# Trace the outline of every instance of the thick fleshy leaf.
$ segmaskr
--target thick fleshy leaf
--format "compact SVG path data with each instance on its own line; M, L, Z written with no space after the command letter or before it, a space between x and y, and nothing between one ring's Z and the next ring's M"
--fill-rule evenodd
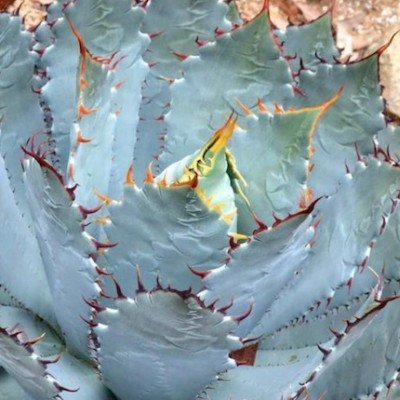
M274 32L282 44L283 55L288 59L292 70L296 73L302 65L304 68L312 69L317 65L323 62L331 64L335 63L335 57L339 57L339 52L336 46L335 39L333 33L331 10L313 21L299 26L289 26L284 33L278 30Z
M384 230L382 234L376 242L376 243L369 259L369 264L375 271L378 275L382 275L384 279L399 281L400 277L400 208L398 205L398 198L394 204L396 208L393 213L382 221Z
M271 303L267 302L262 305L256 320L257 325L249 326L248 332L252 335L270 334L286 325L290 321L303 315L311 307L332 298L336 289L346 283L350 285L358 267L363 266L363 261L369 253L371 242L375 241L381 232L382 217L390 211L391 204L390 197L394 195L400 184L400 170L387 163L383 163L375 159L369 159L367 167L360 163L353 175L347 174L341 183L340 188L336 194L319 202L313 211L315 235L309 255L302 261L296 252L291 253L287 251L282 255L282 264L294 267L284 286L274 296ZM218 294L225 297L237 297L235 312L243 311L252 295L256 304L257 299L254 294L257 290L257 286L252 279L244 281L239 272L240 279L234 279L235 265L230 263L225 267L215 270L206 279L206 284L211 288L211 292L205 292L205 296L210 299ZM262 263L263 257L252 250L252 246L246 244L242 251L248 258L257 257L254 262L246 261L247 269L257 265L261 271L267 267ZM261 253L268 255L269 246L259 246ZM222 273L227 276L223 280L217 276ZM236 291L239 284L244 288L241 292ZM285 270L281 265L277 273ZM268 236L268 229L263 235ZM260 260L258 265L256 259ZM373 191L369 190L373 186Z
M74 392L65 391L61 395L64 400L116 400L116 398L104 385L100 379L100 375L92 365L76 358L65 352L59 361L48 366L48 372L57 378L64 386L73 390Z
M143 101L141 105L140 114L141 119L138 126L138 138L135 148L135 176L140 180L144 178L147 165L162 152L163 141L162 137L167 133L163 116L169 111L169 105L171 98L169 86L171 80L181 77L181 59L189 55L197 55L199 51L199 45L215 39L215 29L230 30L230 24L225 18L228 8L223 2L215 0L185 0L180 2L178 7L174 0L152 0L146 8L146 15L141 29L153 38L144 58L151 66L150 73L143 88ZM154 163L155 170L159 173L157 159Z
M307 70L301 71L299 78L299 86L305 95L296 97L295 105L299 107L310 106L326 101L326 96L333 96L340 86L344 87L343 93L318 125L314 137L315 152L311 162L313 166L307 185L312 189L315 198L333 193L347 165L351 170L357 160L357 150L362 154L371 154L373 150L373 136L386 126L383 115L383 102L381 96L381 90L378 79L378 55L375 54L356 63L331 65L323 64L316 66L315 71Z
M160 158L160 165L163 169L169 164L196 150L207 137L220 125L232 109L239 109L237 99L247 105L256 106L258 97L264 100L269 107L274 101L280 102L293 96L293 92L290 85L291 81L288 65L281 57L274 41L269 25L267 12L263 11L254 20L231 32L219 36L215 42L201 47L199 56L187 58L182 64L184 72L184 78L175 81L171 88L173 108L166 118L168 130L165 140L165 149Z
M264 400L267 398L273 400L287 399L291 391L291 387L298 387L298 382L305 380L312 368L317 367L320 363L322 358L321 354L313 349L309 349L300 356L300 352L288 352L286 355L287 365L261 366L241 366L223 375L221 381L217 382L207 393L207 400Z
M306 258L310 250L308 244L314 236L314 228L310 226L310 218L305 215L299 215L276 227L265 231L256 236L247 243L242 244L232 252L229 262L224 266L210 272L204 281L208 290L200 293L200 297L209 303L219 297L218 305L228 304L233 298L234 302L228 313L232 315L240 313L246 310L251 302L253 303L253 312L238 327L240 335L247 336L259 323L274 300L287 284L288 280L294 275Z
M224 1L228 4L228 11L227 16L226 16L228 20L235 24L239 24L243 23L238 7L236 2L231 0L226 0L228 1Z
M231 232L236 232L237 211L235 201L234 191L231 180L232 169L237 169L233 159L229 160L227 145L237 125L236 122L237 118L231 115L227 120L223 126L218 129L202 147L199 151L167 167L156 179L159 184L173 187L186 186L192 186L196 194L209 209L218 213L221 217L230 227Z
M41 28L38 33L38 40L47 48L40 60L41 68L45 70L48 81L42 89L41 97L51 111L52 118L50 125L53 142L52 146L56 154L57 162L56 167L62 174L66 174L70 148L70 130L75 117L77 98L76 74L79 66L79 62L77 54L79 54L78 43L69 28L67 21L63 18L62 9L63 7L61 2L54 2L48 9L47 21L50 26Z
M0 305L5 306L11 306L15 307L24 308L23 304L17 299L16 299L14 295L12 295L10 291L4 287L5 286L0 285Z
M253 213L267 225L272 225L276 217L283 218L299 209L304 208L309 204L311 195L310 190L307 186L307 180L309 173L309 161L312 156L312 142L315 129L326 110L340 97L340 90L333 98L318 106L272 114L268 113L249 114L246 119L247 132L237 132L232 138L230 145L231 150L239 170L245 182L242 186L242 190L250 204ZM246 228L251 222L239 220L239 232L249 234L257 227L252 217L254 226L251 232L245 232ZM238 212L241 219L246 218Z
M35 400L25 392L15 379L13 377L3 370L0 370L0 398L11 400Z
M0 150L14 194L16 202L22 213L20 219L22 224L26 225L31 223L28 205L25 198L20 160L23 154L20 146L25 144L31 136L44 130L43 114L39 102L39 96L31 90L34 85L34 71L37 54L29 50L32 43L32 35L28 32L22 31L21 19L5 14L0 14L0 110Z
M229 226L224 222L216 212L209 211L196 195L191 188L166 188L153 185L146 185L141 189L126 187L122 203L113 204L108 207L110 214L110 221L105 227L109 240L119 244L107 252L107 269L114 272L119 279L122 287L125 292L132 295L136 289L135 269L138 264L141 268L145 285L153 286L158 274L163 282L181 290L186 289L191 286L195 289L200 289L201 281L188 268L188 265L200 270L210 269L221 264L226 257L229 246L228 230Z
M146 8L146 14L143 25L142 31L153 36L148 52L146 53L145 60L149 63L157 62L152 71L156 74L167 77L176 78L180 75L179 71L180 59L172 52L192 55L198 54L199 45L195 41L210 41L215 39L215 32L216 28L227 30L231 28L231 24L225 19L228 9L228 5L222 2L214 0L183 0L178 7L173 0L152 0Z
M360 163L353 175L347 174L343 180L337 193L316 206L313 214L320 223L316 229L316 241L312 248L311 254L300 267L297 275L293 276L291 280L275 300L267 312L264 327L267 332L271 333L282 325L282 315L290 320L300 316L300 307L304 310L320 301L325 301L333 296L336 288L344 284L350 285L358 268L362 268L365 258L369 253L371 244L381 233L382 217L391 210L391 198L396 192L400 184L400 170L387 163L382 163L374 159L369 159L367 167ZM309 285L313 285L313 291L309 290ZM318 286L311 283L318 282ZM373 191L369 190L373 186Z
M398 300L391 298L378 302L373 302L373 298L369 298L351 318L338 330L332 329L330 340L320 347L286 348L279 350L270 350L265 340L260 346L253 367L241 367L224 375L222 380L208 392L208 400L237 400L245 398L251 400L260 400L266 397L276 400L284 398L293 400L320 399L377 399L380 394L390 395L390 390L398 377L397 367L399 354L398 345ZM390 327L384 331L381 326ZM361 366L362 372L357 368L353 366Z
M350 398L358 398L372 394L378 395L385 385L389 386L393 384L398 375L398 367L400 360L400 349L398 343L400 331L399 322L400 300L391 300L388 305L385 299L360 319L352 320L342 332L346 334L336 338L331 349L326 349L330 352L324 356L323 362L314 372L312 371L308 383L300 388L293 399L303 399L308 397L315 398L324 394L324 399L330 400ZM362 373L353 366L355 366L362 366Z
M63 353L64 347L59 338L45 323L27 311L11 307L0 307L0 327L13 327L12 330L0 328L0 343L5 346L1 348L0 363L27 393L36 399L52 399L54 395L61 393L61 397L66 400L110 400L115 398L104 386L100 381L99 376L95 369L65 352ZM20 400L28 398L25 394Z
M352 317L365 299L364 296L356 299L348 305L333 309L328 309L323 315L316 317L308 316L307 322L293 322L293 325L283 328L271 336L263 340L263 345L267 349L296 349L308 346L322 345L330 340L332 335L328 328L336 329L336 330L345 328L344 320Z
M129 0L105 1L82 1L71 3L63 10L65 16L57 20L53 28L55 44L45 52L43 58L49 72L49 81L41 92L53 112L53 135L60 143L58 152L64 154L70 150L69 169L70 179L78 181L80 185L76 192L79 201L86 206L93 206L93 190L97 189L103 193L109 193L111 174L113 195L120 195L124 175L132 161L139 105L141 84L147 72L147 68L140 57L149 40L137 30L144 14L139 8L132 10ZM68 54L68 62L61 66L58 60L63 54ZM68 95L60 96L60 91L65 89ZM101 171L97 166L100 162L102 166ZM114 158L115 152L119 156Z
M96 245L82 229L83 219L79 207L72 201L71 194L64 186L61 178L44 159L32 153L34 157L24 161L27 195L34 219L36 232L53 300L54 308L57 319L63 333L66 337L70 351L84 357L88 355L87 345L89 328L81 318L89 318L90 310L81 297L93 300L99 293L100 289L96 283L97 274L95 270L95 264L90 255L96 253Z
M236 366L235 362L228 357L229 352L241 347L241 341L230 333L236 328L237 322L217 310L206 308L195 295L182 292L159 289L147 292L142 288L134 299L128 298L118 298L112 307L100 312L96 318L98 325L93 329L99 340L99 347L97 354L105 384L112 389L121 400L137 399L144 400L185 400L194 398L204 387L214 380L217 374Z
M200 289L201 280L189 270L188 266L201 270L211 269L221 265L226 258L229 247L228 232L235 230L236 212L233 192L227 172L226 145L235 127L235 120L230 118L223 127L218 130L199 152L171 165L157 177L153 179L150 169L147 174L147 184L141 189L136 188L133 181L126 187L124 199L121 203L112 203L108 208L111 220L105 227L109 241L119 244L107 252L107 264L110 271L115 271L125 292L131 295L137 288L133 273L137 264L141 267L145 284L154 285L158 274L164 283L180 290L190 287L196 290Z
M299 316L291 320L284 326L265 338L262 344L258 348L264 347L267 349L288 349L301 348L307 346L319 345L330 340L331 336L331 329L337 330L341 330L345 327L344 321L357 314L361 316L363 311L374 298L383 292L392 295L397 291L390 292L386 285L382 289L382 280L367 264L357 270L351 280L344 283L335 288L333 296L324 301L318 301L306 310Z
M0 230L0 241L1 245L0 258L0 284L6 288L16 299L24 304L24 306L30 309L53 324L55 323L55 318L53 308L52 300L38 244L35 235L28 227L21 213L16 204L14 194L10 185L7 175L6 167L3 159L0 155L0 218L2 226ZM26 277L27 281L21 280L21 277Z
M27 341L28 339L20 329L10 330L0 327L0 364L19 384L29 395L36 399L52 399L61 392L58 382L47 373L46 366L37 355L31 345Z
M45 333L45 340L41 340L34 345L35 352L42 357L48 357L59 354L64 350L64 345L57 333L48 326L47 323L29 311L14 307L8 306L0 306L0 327L22 329L25 335L30 338L38 337Z
M377 142L383 151L390 155L394 160L398 161L400 157L400 128L393 126L389 125L387 128L378 133L377 138Z

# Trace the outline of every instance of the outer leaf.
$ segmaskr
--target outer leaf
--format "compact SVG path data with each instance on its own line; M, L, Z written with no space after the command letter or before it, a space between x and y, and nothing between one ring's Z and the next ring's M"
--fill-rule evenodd
M239 24L243 23L238 7L236 2L231 0L226 0L228 1L225 1L228 5L229 8L227 16L227 19L233 23L234 24Z
M10 375L14 377L22 388L31 396L36 399L51 399L62 391L58 387L58 382L47 374L46 368L45 364L40 361L37 356L32 356L34 350L29 344L25 344L22 333L16 334L19 331L13 332L0 327L0 364Z
M153 36L149 48L144 57L151 67L150 73L143 88L143 100L140 112L141 119L138 128L138 140L135 147L135 176L140 179L144 178L147 165L161 153L163 144L162 137L167 133L163 117L168 111L171 98L168 80L179 78L181 74L181 59L175 54L190 55L197 55L199 51L199 44L215 39L215 29L230 30L230 24L225 18L228 8L223 2L214 0L185 0L180 2L178 8L174 0L152 0L146 8L146 16L141 30Z
M82 297L89 299L96 298L100 290L95 281L97 277L95 270L95 265L89 254L96 253L96 247L82 230L81 226L83 219L78 207L74 204L61 179L49 165L46 161L36 156L36 160L32 158L25 162L25 179L28 197L34 218L36 232L53 300L55 313L62 331L66 336L67 342L71 351L84 357L88 357L87 346L88 328L80 317L88 318L90 314L89 307L83 302Z
M273 399L329 399L376 399L382 393L389 396L389 389L394 385L398 375L396 370L399 354L397 343L398 339L398 300L390 298L371 306L371 299L367 300L358 313L362 316L354 318L336 333L336 338L321 346L320 350L310 347L300 349L272 350L258 350L254 367L239 368L228 373L221 382L209 394L209 400L238 400L245 397L250 400L258 400L267 397ZM382 331L382 326L390 326L389 330ZM362 374L355 366L362 366ZM387 301L395 303L387 305Z
M312 240L314 233L314 228L310 227L310 219L304 215L300 215L276 227L266 231L256 236L248 243L243 244L233 251L229 262L224 266L210 272L204 281L208 289L199 295L208 303L219 296L218 305L226 304L233 299L234 303L229 311L230 315L238 314L246 310L250 301L254 302L252 314L239 326L239 334L246 337L264 317L266 311L286 285L288 281L300 267L306 258L310 250L307 244Z
M101 383L94 369L90 366L74 358L67 353L62 354L61 361L57 359L64 348L59 339L47 325L26 311L10 307L0 307L0 326L15 326L12 331L0 328L0 344L1 342L0 362L10 375L14 377L21 387L35 399L51 399L57 394L62 393L62 398L66 400L70 399L81 400L110 400L115 398ZM30 342L27 337L35 338ZM19 398L25 400L27 395ZM38 341L41 336L45 337Z
M213 43L201 47L199 57L190 57L183 62L184 78L176 81L171 88L173 108L167 119L168 132L166 138L165 150L160 159L160 164L162 168L191 152L195 151L217 126L221 125L223 120L232 108L237 108L237 98L244 103L250 105L256 104L258 96L266 100L269 106L274 101L281 101L292 96L290 76L288 66L280 56L272 35L269 25L267 12L264 11L252 21L230 33L223 34Z
M375 273L365 267L359 269L355 274L352 281L335 288L333 296L325 301L318 301L301 315L288 322L285 326L275 332L264 339L263 344L258 348L273 349L287 349L302 348L308 346L313 346L327 342L331 339L331 333L330 328L340 330L344 328L344 321L350 318L358 313L360 309L364 309L382 290L381 281Z
M391 217L386 217L383 223L385 230L377 241L369 259L369 265L374 269L377 274L382 275L386 279L398 281L400 277L400 209L397 205L398 200L393 204L397 206Z
M400 127L390 126L390 124L387 128L378 133L377 138L377 142L380 148L389 155L395 160L398 161L400 156Z
M24 192L20 159L23 155L20 146L25 145L27 140L34 134L43 131L44 127L42 111L39 104L39 98L32 90L34 83L34 70L37 54L29 51L32 39L31 33L22 31L20 19L1 13L0 18L0 113L0 148L17 204L21 211L23 216L21 223L25 225L31 222L29 211Z
M201 1L185 0L177 7L175 3L171 0L152 0L146 10L146 14L142 30L148 34L155 34L144 59L149 63L158 62L152 70L154 75L158 75L176 78L179 76L180 64L179 58L173 52L193 55L198 54L199 47L195 40L206 41L214 40L216 28L227 30L231 28L231 24L225 19L228 9L228 5L214 0L210 1L200 0Z
M2 306L0 308L0 327L11 327L18 331L18 330L22 330L27 337L32 338L45 334L45 340L41 340L34 344L34 351L42 357L49 357L57 355L63 351L64 345L57 333L53 330L42 320L30 312L19 308Z
M301 357L296 357L292 362L287 365L278 365L271 367L260 366L256 367L242 366L223 375L222 380L213 386L212 390L208 390L208 400L263 400L266 398L273 400L287 399L291 391L290 389L293 384L297 388L297 382L304 380L308 375L313 366L318 366L322 358L322 354L312 351L311 355L307 353ZM292 357L288 354L288 360Z
M0 286L0 305L7 306L11 306L23 308L23 307L22 303L11 294L10 291L3 286Z
M0 233L1 250L0 255L0 283L14 296L27 307L53 324L55 323L55 319L51 296L38 245L34 234L28 227L20 211L15 203L15 198L9 183L3 158L0 155L0 219L2 222L2 227ZM27 277L28 281L24 282L20 277Z
M102 383L98 372L93 367L93 366L75 358L68 353L64 353L59 361L56 363L49 365L48 370L52 375L58 377L63 384L65 386L72 389L80 389L76 392L62 392L62 398L66 400L116 400L116 398Z
M67 22L63 17L62 11L63 5L59 2L54 2L48 9L47 21L52 27L50 33L47 29L42 28L39 33L39 38L46 46L50 42L54 42L52 46L48 47L40 60L42 68L46 70L46 74L49 79L47 83L42 89L42 98L51 111L52 116L51 127L54 151L59 162L58 169L61 173L66 174L70 148L70 130L75 116L77 97L77 90L75 77L77 72L79 63L78 55L78 43L70 31ZM70 57L63 57L68 53ZM59 62L62 58L64 62Z
M218 373L235 366L234 361L227 356L230 351L242 347L239 339L230 335L237 323L233 319L225 317L223 313L206 308L196 296L186 293L159 289L151 292L138 292L136 299L122 298L116 301L112 308L101 311L96 319L99 325L93 329L100 342L98 357L105 383L114 391L121 400L136 399L184 400L194 398L198 392L214 379Z
M361 319L348 324L345 335L335 341L333 351L324 358L324 362L319 367L310 382L302 387L294 398L302 399L306 397L305 393L308 392L311 398L316 398L324 393L327 400L342 398L358 398L364 395L374 394L378 395L385 385L392 385L398 374L397 370L400 359L400 353L398 344L400 329L398 324L399 318L399 300L397 299L386 305L386 300L367 313ZM352 367L356 365L363 365L362 373ZM384 310L378 312L376 311L385 306Z
M319 305L322 310L319 316L312 312L309 312L304 319L295 320L290 322L289 326L283 328L272 335L264 339L259 349L295 349L310 346L320 345L331 340L332 334L329 329L342 330L345 328L345 320L351 319L365 302L368 297L368 293L357 297L353 297L349 295L346 303L337 307L327 307L323 304ZM344 286L343 291L348 291L348 287Z
M268 313L268 326L267 331L272 332L274 326L278 327L282 321L282 314L289 318L299 316L297 312L300 308L298 300L300 297L309 308L319 300L327 299L333 296L334 289L345 283L350 283L358 267L362 265L364 259L370 248L370 243L380 235L382 217L390 206L390 198L399 186L400 170L392 167L386 163L382 164L374 159L370 159L367 169L361 164L353 175L347 174L341 185L340 190L334 195L317 206L314 214L322 221L316 230L316 242L312 248L312 254L303 264L298 274L290 282L271 307ZM309 285L316 280L320 283L313 291L309 291ZM366 189L374 186L373 192ZM319 267L324 264L323 270Z
M54 114L53 129L55 138L60 138L61 153L68 152L71 146L70 168L70 177L81 183L76 193L81 203L92 207L92 196L94 188L108 194L111 171L113 176L112 192L120 195L123 177L132 160L135 131L137 124L141 85L147 70L140 56L147 44L147 39L137 30L144 13L138 9L132 10L129 0L110 1L109 0L71 3L64 11L66 16L58 20L54 26L55 45L45 53L44 59L50 73L50 80L43 90L43 94ZM64 111L67 104L60 103L58 92L67 86L69 97L68 111ZM70 54L68 63L60 68L57 58L66 53ZM114 151L118 154L118 161L113 161ZM101 171L96 167L101 163L103 167Z
M308 257L298 264L298 255L287 251L288 257L282 259L288 265L296 265L284 286L273 299L272 303L267 302L259 306L265 313L261 319L262 311L257 316L257 325L251 327L251 335L269 334L282 327L287 323L297 317L301 317L308 308L333 296L337 287L350 282L370 248L370 243L378 237L381 230L382 217L390 206L390 198L400 185L400 171L388 164L371 159L367 168L361 164L353 176L347 174L337 194L319 203L313 212L315 221L321 221L316 230L316 240ZM252 280L232 279L235 269L228 264L226 268L213 272L205 279L214 294L219 293L225 297L238 296L235 312L246 309L244 299L249 299L252 294L258 292ZM255 257L255 262L246 261L249 269L263 258L248 246L248 258ZM222 271L226 275L226 279L214 279ZM260 246L260 251L267 255L269 250ZM239 293L236 287L243 284L243 290ZM260 262L259 271L266 267ZM254 294L255 307L257 307L257 299ZM206 292L208 298L213 295ZM317 281L319 285L313 285ZM373 191L368 189L374 187Z

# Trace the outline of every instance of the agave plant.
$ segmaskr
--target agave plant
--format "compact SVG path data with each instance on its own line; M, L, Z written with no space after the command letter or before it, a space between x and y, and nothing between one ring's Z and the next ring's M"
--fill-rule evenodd
M131 2L127 0L83 0L53 3L47 10L47 19L32 32L25 32L18 17L0 14L0 213L1 219L0 242L0 398L14 400L52 399L91 400L192 400L198 398L214 400L399 399L400 337L400 207L400 131L386 121L377 65L384 48L356 63L341 63L331 28L330 11L311 23L281 31L274 30L268 16L268 5L251 21L243 22L232 3L219 0L156 0ZM255 350L254 360L243 366L239 352Z

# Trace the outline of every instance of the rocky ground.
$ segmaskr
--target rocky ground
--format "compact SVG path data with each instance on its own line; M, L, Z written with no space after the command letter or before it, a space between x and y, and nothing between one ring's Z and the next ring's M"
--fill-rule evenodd
M333 10L334 24L338 44L343 50L342 55L343 59L358 59L371 53L387 42L396 31L400 30L400 0L336 0ZM300 24L318 17L321 13L326 12L334 0L270 0L271 18L275 25L281 29L285 28L289 23ZM381 58L381 80L384 87L384 96L387 100L389 110L395 114L400 115L400 34L393 39L392 45L384 52ZM0 0L0 9L5 9L9 11L18 13L24 17L25 23L28 28L36 25L46 15L44 6L53 0ZM244 19L251 19L261 8L264 0L236 0Z

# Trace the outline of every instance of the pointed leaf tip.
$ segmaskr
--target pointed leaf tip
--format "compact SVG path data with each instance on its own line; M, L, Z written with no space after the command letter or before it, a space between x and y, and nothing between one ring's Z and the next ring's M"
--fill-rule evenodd
M254 303L252 300L249 305L249 307L246 311L239 315L234 317L231 318L238 323L239 323L245 319L252 313L254 305Z
M92 138L85 138L80 130L77 133L77 144L83 143L81 144L90 143L92 140Z
M206 277L210 275L211 271L199 271L195 269L188 265L188 269L195 275L201 278L201 279L205 279Z
M131 164L128 169L125 176L125 185L135 187L136 185L136 183L133 176L133 164Z
M400 29L393 33L393 34L388 41L388 42L381 46L376 52L377 55L380 56L389 48L392 43L394 39L400 31Z
M141 273L140 267L138 266L136 266L136 270L137 284L138 288L136 292L137 293L143 293L147 292L147 291L144 285ZM158 284L160 283L159 276L158 278Z
M148 184L154 184L155 182L155 178L152 172L152 162L150 162L147 167L146 172L145 179L144 177L143 183Z

